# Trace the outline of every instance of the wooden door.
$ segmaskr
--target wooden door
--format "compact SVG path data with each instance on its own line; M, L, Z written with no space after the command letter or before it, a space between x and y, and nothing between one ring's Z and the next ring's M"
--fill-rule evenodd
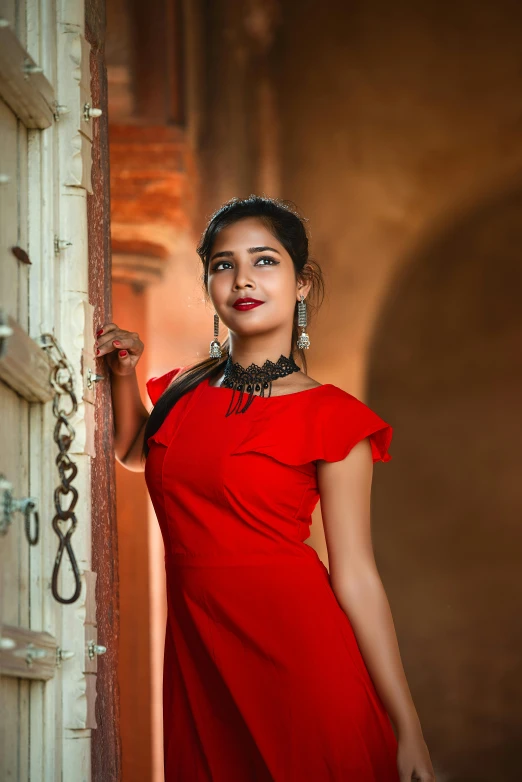
M92 308L88 302L86 194L90 184L90 145L93 131L89 97L89 49L82 35L83 4L74 0L62 5L50 0L10 0L0 2L0 284L0 405L2 426L0 456L0 770L1 781L57 782L62 779L89 781L91 729L96 728L94 713L96 659L105 649L97 644L94 596L95 576L90 569L90 468L93 412ZM59 349L65 354L78 406L58 431L53 406L57 390L49 382ZM58 521L59 535L53 527L57 504L66 511L78 491L78 525L55 573L58 549L73 521ZM57 467L58 441L64 449L67 432L73 437L67 448L75 469L66 466L61 480ZM58 408L68 409L71 400L60 394Z

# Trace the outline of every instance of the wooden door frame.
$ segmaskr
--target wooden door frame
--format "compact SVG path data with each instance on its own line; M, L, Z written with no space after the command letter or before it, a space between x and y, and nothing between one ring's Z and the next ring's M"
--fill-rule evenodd
M119 637L119 588L114 457L113 452L113 425L109 378L97 383L95 415L95 457L92 462L91 479L92 515L92 570L97 573L96 594L98 642L107 647L107 653L99 660L97 678L96 719L98 727L93 733L91 746L92 782L119 782L121 775L120 709L117 673ZM85 36L91 47L91 89L93 104L103 110L93 138L92 155L92 177L93 193L87 196L87 205L89 260L89 301L94 307L94 328L110 319L112 314L111 281L110 216L107 78L105 60L105 0L85 0ZM100 363L98 374L106 374L105 367Z

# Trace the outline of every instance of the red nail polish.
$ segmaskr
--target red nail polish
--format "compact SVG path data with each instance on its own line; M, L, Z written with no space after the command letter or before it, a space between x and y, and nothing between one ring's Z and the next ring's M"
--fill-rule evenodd
M100 329L96 332L96 336L100 336L103 332L103 328Z
M118 340L113 340L113 344L115 345L119 345L122 343Z
M127 351L125 350L121 350L120 352L119 350L119 354L121 357L125 357L127 355Z
M97 349L96 354L98 355L100 353L100 349Z

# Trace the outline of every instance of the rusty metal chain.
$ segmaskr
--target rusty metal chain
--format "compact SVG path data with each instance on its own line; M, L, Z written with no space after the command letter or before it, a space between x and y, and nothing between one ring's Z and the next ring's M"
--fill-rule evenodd
M70 604L77 600L81 592L81 582L79 569L71 541L77 525L77 518L74 512L78 499L78 491L72 484L79 470L68 454L76 433L69 420L77 413L78 404L74 389L74 371L64 352L52 334L42 334L41 339L43 348L46 352L51 365L50 382L55 392L53 403L53 413L56 419L54 431L54 440L58 447L56 463L61 481L54 492L54 498L56 513L51 524L60 541L52 573L52 595L61 604ZM68 554L72 568L75 582L75 590L71 597L66 598L60 595L58 589L58 576L65 549ZM67 531L63 534L60 524L66 521L71 521ZM61 405L66 396L69 400L66 409ZM68 506L63 508L61 502L68 497Z

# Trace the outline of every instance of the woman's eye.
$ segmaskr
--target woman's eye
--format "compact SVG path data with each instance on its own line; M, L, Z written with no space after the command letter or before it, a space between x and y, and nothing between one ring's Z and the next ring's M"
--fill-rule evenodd
M279 261L269 256L265 256L260 258L256 260L256 265L263 265L261 266L270 265L278 265ZM220 270L225 267L230 267L233 265L227 261L221 261L212 266L212 271L216 271ZM260 263L263 261L267 261L270 263Z
M230 262L222 261L212 267L212 271L216 271L220 269L219 268L225 264L231 266Z
M271 263L267 265L274 264L274 265L278 264L278 261L275 259L269 256L266 256L259 259L258 259L257 263L259 263L261 261L268 261ZM265 265L267 264L262 264Z

